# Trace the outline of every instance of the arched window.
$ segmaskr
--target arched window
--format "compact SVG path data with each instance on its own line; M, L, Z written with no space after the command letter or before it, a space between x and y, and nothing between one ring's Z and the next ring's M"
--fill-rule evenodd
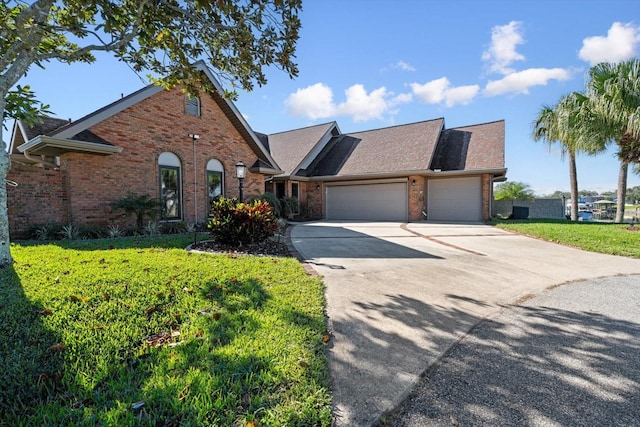
M186 102L185 111L188 114L199 117L201 113L200 110L200 99L196 96L194 96L187 94L186 98Z
M174 154L169 152L165 152L160 155L158 160L160 181L160 199L162 203L162 219L181 219L182 214L181 203L181 164L180 159Z
M224 192L224 168L221 162L217 160L213 159L208 161L207 166L207 183L209 206L211 205L212 200L218 197L223 196Z

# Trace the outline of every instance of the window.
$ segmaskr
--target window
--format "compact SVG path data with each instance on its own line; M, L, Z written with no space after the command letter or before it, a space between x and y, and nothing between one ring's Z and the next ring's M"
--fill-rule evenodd
M175 154L166 152L161 154L158 160L160 174L160 199L162 203L162 219L181 219L182 214L181 203L181 166L179 158Z
M186 98L186 105L185 109L186 113L195 116L200 116L200 99L197 97L189 95L187 95Z
M293 214L299 214L300 201L299 200L299 183L297 182L292 182L291 187L291 196L294 200L294 207L293 205L294 210Z
M224 181L223 182L224 174L224 169L222 163L217 160L213 159L208 161L207 166L207 186L209 205L209 207L214 199L223 195Z

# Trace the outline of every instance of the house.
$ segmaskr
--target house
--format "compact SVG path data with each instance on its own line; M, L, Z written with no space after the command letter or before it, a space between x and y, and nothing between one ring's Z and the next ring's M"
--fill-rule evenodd
M195 98L185 95L179 87L169 91L152 84L74 122L48 118L31 129L19 120L15 123L9 148L12 164L7 178L18 183L17 187L8 187L8 209L11 235L19 238L34 224L56 223L104 227L115 222L110 207L111 203L124 197L130 192L161 197L163 204L163 220L190 223L204 223L208 215L209 200L217 195L238 196L239 182L235 173L235 163L242 162L248 167L244 184L244 194L263 193L265 177L282 172L231 101L221 97L222 90L210 70L200 62L198 67L217 89ZM125 222L120 222L131 227L133 221Z
M446 129L443 118L355 133L343 134L335 122L269 135L258 135L284 173L275 176L267 182L267 189L279 196L296 197L315 217L327 219L417 221L423 220L444 221L482 221L490 218L493 183L505 179L504 154L504 121L500 121L450 129Z
M7 178L18 183L17 187L7 187L11 236L22 237L35 224L56 223L103 227L112 224L131 226L132 219L114 219L110 205L130 193L158 196L162 202L162 220L198 224L206 222L211 199L218 196L238 197L240 184L235 172L235 165L240 162L248 166L243 184L245 197L271 191L280 197L289 196L299 201L298 215L309 218L415 221L422 220L486 220L490 216L493 182L504 178L504 121L446 130L443 118L433 120L349 134L342 133L335 122L269 135L254 132L232 102L221 96L222 90L214 75L202 62L197 66L216 89L193 98L178 88L166 90L152 84L75 121L47 118L33 128L18 120L14 125L9 149L12 165Z

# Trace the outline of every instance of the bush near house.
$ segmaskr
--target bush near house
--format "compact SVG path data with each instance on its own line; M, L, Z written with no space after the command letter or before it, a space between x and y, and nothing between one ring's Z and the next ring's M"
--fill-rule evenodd
M144 219L147 217L153 220L157 217L160 212L161 205L160 200L147 194L141 195L129 192L127 196L117 200L111 204L113 210L122 212L118 217L129 216L135 217L136 221L136 227L138 232L143 232L144 226Z
M208 227L214 240L224 245L243 245L261 242L273 236L279 228L279 224L272 208L266 200L255 200L249 203L240 203L234 198L220 198L212 202Z

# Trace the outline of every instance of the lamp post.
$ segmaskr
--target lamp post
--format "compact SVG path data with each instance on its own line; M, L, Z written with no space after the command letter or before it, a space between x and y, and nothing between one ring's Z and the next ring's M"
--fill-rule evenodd
M245 177L246 169L246 167L243 162L239 161L241 162L236 163L235 168L236 166L236 177L238 178L239 182L239 201L242 202L243 200L243 181Z

